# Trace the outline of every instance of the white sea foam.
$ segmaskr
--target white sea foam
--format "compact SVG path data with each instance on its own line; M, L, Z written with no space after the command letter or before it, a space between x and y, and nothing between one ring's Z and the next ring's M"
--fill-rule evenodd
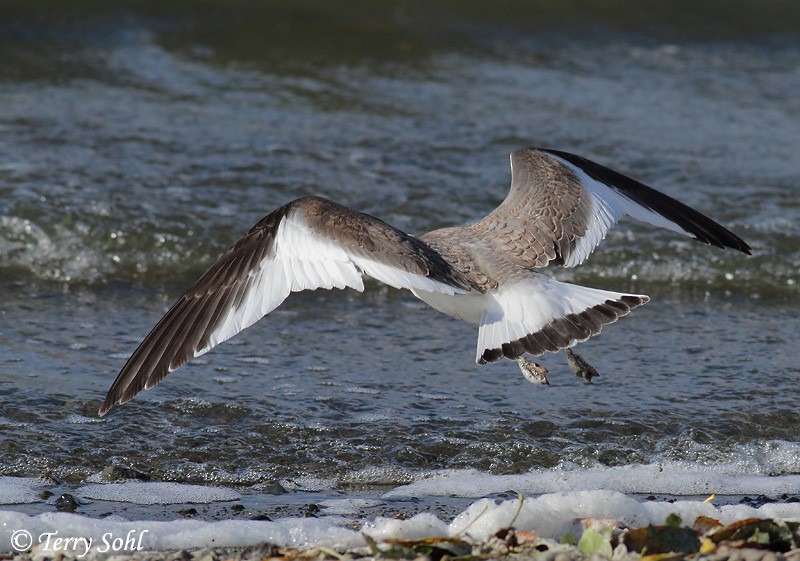
M310 476L301 476L288 479L281 479L279 482L285 489L293 491L305 491L310 492L329 491L333 489L338 485L339 481L334 478L322 478Z
M800 475L788 475L774 476L763 474L750 475L743 472L743 466L739 463L708 465L685 462L663 462L656 464L572 469L566 466L551 470L538 470L516 475L492 475L469 469L436 472L425 478L410 484L396 488L385 494L385 498L444 496L479 497L512 490L528 496L563 491L594 490L603 489L632 494L661 494L681 496L720 494L727 495L763 495L774 497L786 494L800 494Z
M353 485L395 485L408 482L412 482L415 478L415 473L398 466L370 466L351 471L342 478L342 483Z
M321 546L339 548L365 546L362 531L378 541L390 538L413 539L428 537L455 536L477 539L484 539L513 522L516 528L535 532L543 537L558 538L570 531L579 536L581 529L579 518L587 517L616 520L625 525L636 526L663 523L669 514L676 513L689 525L698 515L712 516L726 523L750 517L771 517L800 520L800 504L768 504L757 509L743 505L716 507L710 502L693 501L663 502L642 502L615 491L579 491L566 493L555 493L525 500L522 505L513 500L499 502L481 498L448 523L429 513L419 514L407 520L380 518L367 523L358 531L345 528L349 521L339 517L303 518L288 518L275 521L233 521L205 522L194 520L178 520L170 522L97 519L66 513L49 513L33 516L11 511L0 511L0 551L10 551L20 545L20 531L27 532L34 543L41 543L47 533L61 537L91 537L96 554L104 546L103 537L117 539L134 535L128 549L174 549L215 546L248 546L266 542L282 546L306 548Z
M601 490L546 494L539 497L525 500L520 508L519 501L504 501L499 503L489 499L479 499L452 521L449 526L451 534L464 533L478 539L484 539L514 521L514 526L519 529L533 531L544 537L557 538L569 532L579 536L581 529L580 518L594 518L615 520L626 526L638 527L653 524L663 524L668 514L677 513L689 525L700 515L710 516L726 523L750 517L794 519L800 518L800 504L768 504L758 509L742 505L715 507L711 502L693 501L660 502L656 501L642 502L618 492Z
M40 487L44 486L46 483L42 480L38 478L14 477L0 476L0 504L20 504L37 502L41 500L38 493Z
M136 540L125 550L134 552L140 545L143 550L179 549L193 547L222 546L248 546L266 542L288 546L334 545L343 547L363 545L363 540L356 531L341 528L333 518L320 518L284 519L277 521L233 521L207 522L195 520L177 520L169 522L149 521L131 521L123 522L104 519L95 519L69 513L47 513L36 516L29 516L18 512L0 511L0 551L9 552L25 544L21 538L35 544L44 543L47 533L61 538L80 537L90 538L95 549L103 547L103 537L114 539L123 538L132 535ZM28 534L20 536L22 530Z
M102 536L125 537L132 532L144 549L161 549L215 546L244 546L267 542L283 546L307 548L318 546L341 548L365 545L361 531L380 541L389 538L412 539L435 536L465 536L480 540L509 525L555 539L569 532L578 535L581 531L580 518L610 519L631 527L663 523L669 513L679 514L688 525L699 515L714 517L725 523L752 517L800 520L800 503L770 503L757 509L743 504L716 506L713 501L681 500L674 502L636 500L631 494L707 495L713 493L763 495L800 494L800 475L769 475L771 466L755 469L752 461L709 466L684 462L604 468L580 469L569 466L517 475L495 476L472 470L435 472L384 494L383 501L403 497L428 497L450 495L473 497L513 490L532 496L523 501L480 498L449 522L426 512L405 520L378 518L366 522L359 531L352 530L352 520L363 509L374 507L382 501L347 498L319 501L323 515L319 518L289 518L272 521L231 520L216 522L181 520L167 522L96 519L64 513L49 513L33 516L11 511L0 512L0 551L10 551L16 542L11 541L17 530L25 530L36 540L47 532L62 537L93 537L96 549L102 545ZM133 502L142 505L236 500L239 495L230 489L168 483L131 482L105 485L89 484L75 491L80 498ZM0 478L0 499L5 503L38 501L38 491L45 482L34 478Z
M236 500L240 498L238 493L229 488L182 484L169 482L131 482L100 484L89 484L81 487L75 492L79 498L123 502L145 505L157 505L190 503L197 504Z

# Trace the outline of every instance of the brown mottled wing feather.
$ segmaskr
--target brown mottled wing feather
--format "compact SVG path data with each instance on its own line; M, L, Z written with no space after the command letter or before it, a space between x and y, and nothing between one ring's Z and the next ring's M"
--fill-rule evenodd
M474 225L489 244L505 258L524 268L544 267L552 261L562 265L568 258L578 239L585 235L591 214L591 199L573 172L546 154L534 149L517 150L511 154L512 181L509 194L499 207Z
M573 154L553 150L532 148L515 151L511 156L512 180L510 192L498 208L470 228L474 237L479 237L510 262L526 268L543 267L552 262L569 267L581 263L605 236L609 228L624 215L661 227L694 236L699 241L721 247L730 247L749 254L750 247L734 234L709 218L680 202L619 173Z
M470 290L469 283L434 251L424 243L375 218L319 197L306 197L287 204L265 217L227 251L169 310L140 344L123 367L109 391L98 414L103 415L117 403L124 404L144 388L151 388L172 371L247 327L280 305L290 292L307 289L348 287L363 290L361 276L365 274L396 287L455 293Z

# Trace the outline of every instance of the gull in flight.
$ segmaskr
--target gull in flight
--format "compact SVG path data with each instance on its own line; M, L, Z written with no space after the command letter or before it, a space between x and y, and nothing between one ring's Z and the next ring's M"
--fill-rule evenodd
M506 359L516 360L525 377L534 382L547 383L546 368L524 357L565 350L570 368L589 381L597 372L570 347L599 333L603 327L649 301L648 296L612 292L555 281L539 271L550 264L573 268L584 261L618 220L626 215L643 222L691 236L703 243L751 254L748 244L718 223L686 205L627 176L576 155L552 149L528 148L511 153L512 182L509 194L497 208L471 225L439 229L415 238L374 217L317 196L300 197L267 215L220 257L165 314L124 364L99 411L100 416L161 381L166 375L242 331L278 307L294 291L348 287L363 292L363 276L406 290L442 313L478 326L476 361L480 364Z

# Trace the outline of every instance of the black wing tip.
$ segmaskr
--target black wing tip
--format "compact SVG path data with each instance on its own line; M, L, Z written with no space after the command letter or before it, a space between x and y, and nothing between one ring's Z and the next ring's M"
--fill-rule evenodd
M703 243L723 249L733 249L738 251L747 255L752 255L752 247L740 238L728 230L724 230L728 235L724 239L695 236L695 239Z
M131 392L129 390L121 393L113 385L98 411L99 418L104 416L117 405L124 405L134 396L140 391L138 390Z
M103 403L98 411L98 416L101 417L105 416L106 414L118 404L126 403L120 399L120 396L116 395L112 388L107 395Z
M141 386L137 385L129 386L124 389L122 389L115 383L108 392L103 403L98 411L98 416L102 417L116 406L119 405L121 406L127 403L134 397L143 390L153 387L143 384Z
M527 149L542 151L561 158L577 166L594 179L612 188L627 192L640 191L640 197L638 202L661 214L661 207L670 211L669 219L674 221L697 240L703 243L724 249L735 249L747 255L752 255L752 248L738 236L717 222L671 197L621 173L578 155L569 152L548 148L539 147Z
M752 248L745 242L737 238L737 241L731 242L726 241L722 242L715 240L710 240L695 236L694 239L703 243L722 249L733 249L738 251L747 255L752 255Z
M125 370L125 366L123 369L118 375L111 387L108 391L104 400L98 411L98 416L103 417L118 404L123 404L128 400L124 400L119 390L120 382L123 378L123 373Z

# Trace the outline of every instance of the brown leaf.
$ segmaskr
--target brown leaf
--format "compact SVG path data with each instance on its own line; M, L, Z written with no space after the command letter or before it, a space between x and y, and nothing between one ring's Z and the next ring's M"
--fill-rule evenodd
M698 516L695 520L691 528L702 535L707 533L710 531L723 526L721 522L714 518L706 516Z
M649 526L630 530L623 535L623 541L629 550L640 552L645 551L648 555L675 552L686 553L696 553L700 548L700 542L695 531L686 527Z
M751 518L751 519L742 520L709 532L706 536L716 543L724 542L738 542L737 547L766 549L783 552L787 551L798 546L797 541L791 527L784 522L775 520Z

